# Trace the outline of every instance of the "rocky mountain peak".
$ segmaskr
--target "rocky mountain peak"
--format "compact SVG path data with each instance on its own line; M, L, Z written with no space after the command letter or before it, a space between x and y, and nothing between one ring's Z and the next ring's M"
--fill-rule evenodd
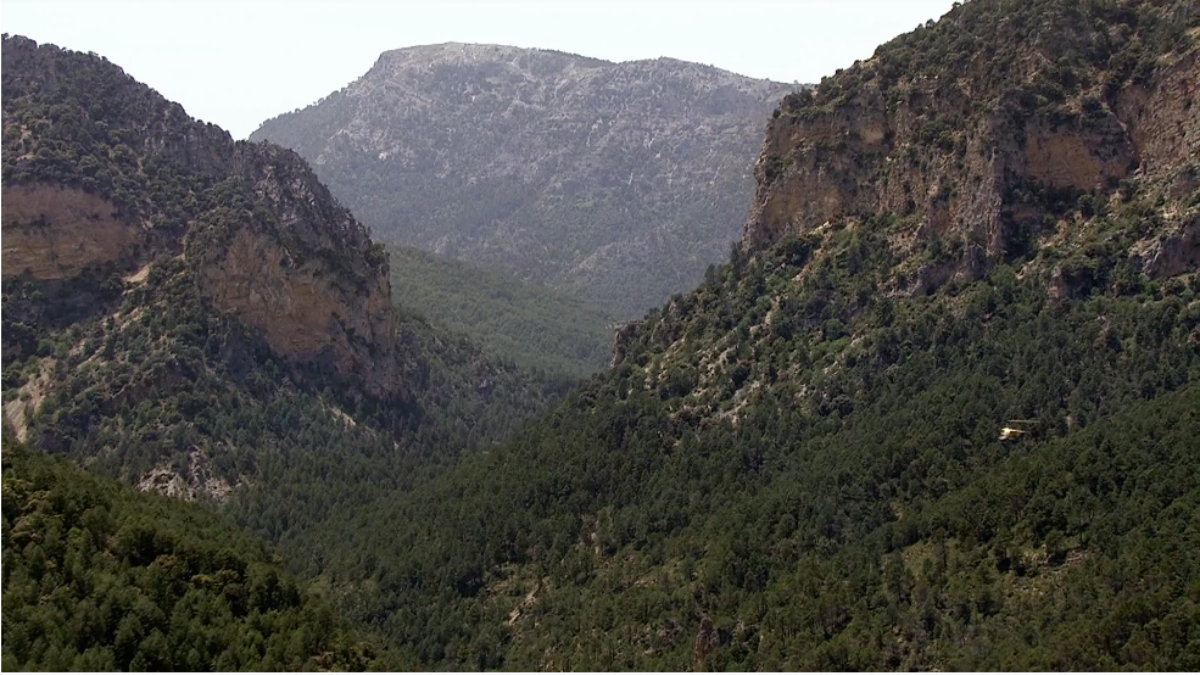
M697 282L707 264L719 261L736 238L752 188L751 166L762 139L762 119L792 86L744 77L708 66L666 58L616 63L558 52L492 45L450 43L387 51L363 77L311 107L267 121L251 138L277 142L304 155L333 192L386 242L411 245L512 273L520 278L579 293L620 314L634 315Z
M401 69L407 67L446 63L471 64L507 62L519 68L529 68L535 64L546 64L555 63L567 66L595 67L612 64L607 61L554 50L534 49L496 44L448 42L439 44L408 47L382 52L374 68Z

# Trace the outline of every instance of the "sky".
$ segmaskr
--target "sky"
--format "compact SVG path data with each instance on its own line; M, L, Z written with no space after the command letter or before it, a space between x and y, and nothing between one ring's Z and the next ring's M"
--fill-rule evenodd
M447 42L488 43L557 50L615 61L668 57L704 63L749 76L786 82L813 83L872 54L878 45L950 10L953 0L490 0L4 0L0 13L0 31L104 56L172 101L178 101L193 117L220 125L241 140L268 118L308 105L362 76L385 50Z

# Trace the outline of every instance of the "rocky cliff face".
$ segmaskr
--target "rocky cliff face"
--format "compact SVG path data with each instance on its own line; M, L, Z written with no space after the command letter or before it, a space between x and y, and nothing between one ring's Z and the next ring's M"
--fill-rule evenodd
M753 188L751 169L762 135L762 120L792 86L742 77L707 66L668 59L617 64L562 53L501 46L452 43L386 52L365 76L313 106L266 121L251 139L268 140L293 148L310 161L321 178L380 238L499 268L525 279L580 293L623 315L634 315L695 284L708 264L721 261L736 236Z
M1136 12L1129 3L1087 3L1051 8L1003 2L970 3L952 10L944 19L881 47L873 57L823 81L815 91L788 96L773 117L756 171L759 183L742 241L749 250L761 250L788 233L802 232L843 217L882 212L904 215L908 227L894 239L898 249L911 254L935 239L960 241L956 272L975 277L991 262L1012 258L1054 237L1067 212L1084 202L1086 220L1127 180L1172 190L1171 202L1185 205L1197 188L1194 177L1200 146L1197 86L1200 80L1195 44L1195 2L1159 3ZM1159 253L1160 268L1180 271L1196 258L1187 234L1196 214L1186 208L1160 213L1171 253Z
M376 397L397 394L403 385L396 348L396 317L392 305L388 266L384 252L371 241L364 228L331 197L302 160L292 152L270 145L246 146L239 157L239 171L259 202L266 204L273 218L265 229L258 221L250 221L229 238L227 247L195 252L206 263L199 268L198 283L218 309L233 312L251 325L260 327L274 350L293 358L326 364L347 381L359 384Z
M107 62L16 37L4 40L4 279L64 282L97 268L128 274L162 256L181 256L188 262L203 297L217 309L238 317L284 359L323 367L370 395L383 398L402 395L386 258L359 223L337 203L295 153L269 145L233 142L223 131L188 118L177 104L169 103ZM96 85L108 90L93 95Z
M53 280L75 277L89 267L106 263L124 262L131 263L136 256L135 252L142 240L141 228L118 215L117 207L107 200L77 188L43 183L2 188L2 200L5 206L1 217L4 237L2 267L5 276L27 275L40 280Z

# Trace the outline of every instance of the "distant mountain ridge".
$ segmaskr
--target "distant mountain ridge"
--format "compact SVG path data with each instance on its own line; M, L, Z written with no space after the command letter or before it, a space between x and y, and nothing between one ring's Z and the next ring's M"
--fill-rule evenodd
M763 139L763 118L796 86L749 78L708 66L665 58L617 63L557 52L492 45L452 43L386 51L363 77L309 107L268 120L250 138L275 142L300 152L332 190L379 238L473 261L589 298L613 312L630 317L698 283L706 266L722 260L740 232L753 191L752 165Z

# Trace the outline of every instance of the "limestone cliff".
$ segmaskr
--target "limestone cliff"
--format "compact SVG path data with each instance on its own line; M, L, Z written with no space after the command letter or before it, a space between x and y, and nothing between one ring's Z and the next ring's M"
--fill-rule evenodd
M338 205L298 156L277 146L264 144L239 147L237 171L260 203L266 204L271 217L266 224L253 218L244 222L223 247L189 246L188 254L204 262L197 267L200 287L218 309L235 313L246 322L261 329L274 350L292 358L331 366L336 373L377 397L400 393L402 385L396 350L396 316L392 306L389 273L385 255L347 210Z
M224 131L191 119L182 110L101 59L15 37L4 40L4 98L3 279L61 283L79 279L85 272L100 269L128 274L164 256L183 256L204 298L217 309L237 317L284 359L325 369L363 393L385 398L403 395L386 257L351 214L337 203L296 153L266 144L234 143Z
M118 216L117 207L107 200L77 188L42 183L12 187L5 185L0 198L5 206L0 219L3 229L3 251L2 268L5 276L29 275L35 279L46 280L75 277L89 266L131 260L137 257L137 250L143 238L141 229L138 225Z
M756 170L758 188L742 242L750 250L761 250L788 232L804 231L841 218L883 212L903 215L908 228L895 239L898 248L911 253L937 239L961 241L955 271L973 277L990 263L1015 257L1053 236L1057 225L1080 203L1084 221L1125 182L1174 184L1176 205L1196 193L1195 171L1200 150L1200 116L1195 108L1200 78L1196 46L1196 2L1152 3L965 3L941 19L879 48L874 57L824 80L814 91L789 96L774 114ZM1184 209L1162 213L1164 238L1174 252L1158 255L1157 269L1195 268L1194 238L1187 235L1196 214Z

